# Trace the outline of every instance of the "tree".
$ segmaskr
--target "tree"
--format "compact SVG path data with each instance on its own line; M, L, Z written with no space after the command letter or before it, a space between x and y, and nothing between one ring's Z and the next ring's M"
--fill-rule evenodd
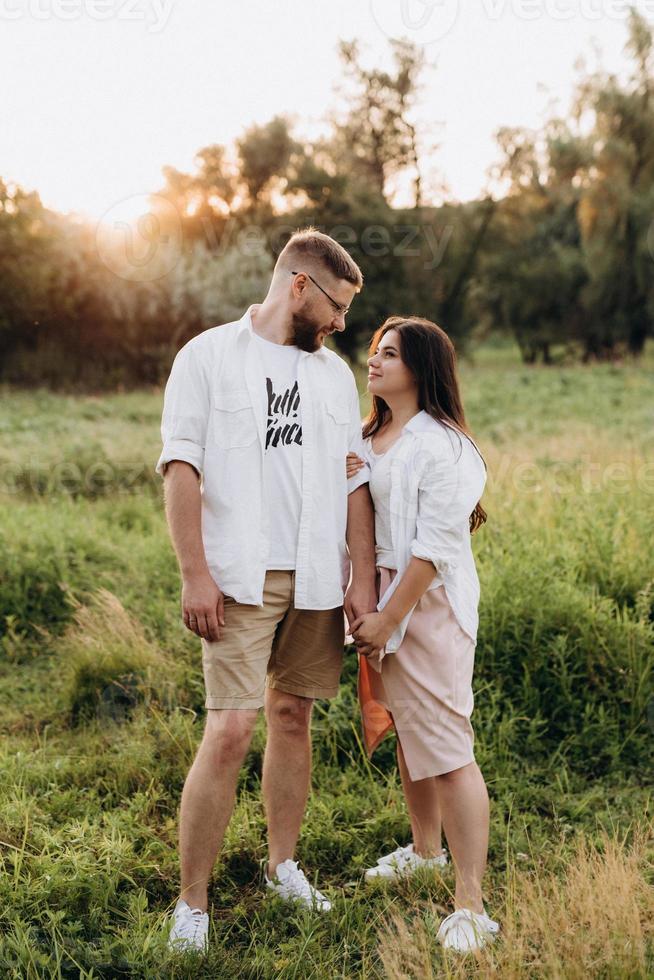
M565 121L554 118L541 135L521 128L501 128L496 136L505 156L495 170L495 177L507 185L506 195L498 204L494 232L480 264L479 280L474 291L473 309L488 323L513 332L526 362L533 364L540 356L546 364L551 362L551 346L558 342L566 342L579 335L585 316L582 301L582 290L587 278L580 246L580 236L576 215L580 193L576 179L588 160L587 142L572 133Z
M390 204L388 185L390 178L408 170L413 174L415 208L422 205L422 181L420 155L420 133L413 114L419 87L419 79L425 64L424 51L417 46L403 40L391 43L395 71L388 72L378 68L367 69L362 65L360 47L356 41L340 42L339 49L350 87L344 95L349 109L341 120L334 119L334 148L343 165L367 182Z
M266 195L271 194L276 184L279 189L284 190L286 173L292 153L299 147L290 135L289 122L283 116L276 116L268 124L251 126L236 143L240 166L240 178L246 189L249 202L256 207Z
M652 30L643 17L632 9L629 22L629 39L625 48L634 60L633 75L625 88L614 75L598 72L579 85L576 112L590 111L594 117L593 138L594 154L586 169L586 180L578 214L589 281L584 297L589 316L589 325L585 338L586 358L607 356L621 343L633 354L641 353L654 321L654 296L651 246L648 242L654 208L654 100L652 96L653 39Z

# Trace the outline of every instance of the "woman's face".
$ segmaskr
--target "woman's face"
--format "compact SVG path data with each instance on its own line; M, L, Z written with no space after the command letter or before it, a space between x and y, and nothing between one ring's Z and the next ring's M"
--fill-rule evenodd
M368 360L369 373L368 378L368 389L371 394L379 396L386 401L393 400L393 396L404 395L417 391L417 383L414 376L402 360L400 352L400 339L396 330L392 329L387 331L381 339L377 350Z

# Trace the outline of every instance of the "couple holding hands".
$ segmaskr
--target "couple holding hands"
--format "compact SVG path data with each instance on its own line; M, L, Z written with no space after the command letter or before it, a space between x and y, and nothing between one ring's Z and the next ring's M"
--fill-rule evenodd
M494 938L500 926L486 914L481 891L488 849L489 800L474 753L472 678L478 621L479 584L469 537L487 518L479 502L486 482L486 465L467 428L458 386L454 347L442 328L419 317L389 317L373 335L368 358L371 410L362 427L355 378L344 360L323 344L328 334L344 330L348 308L363 284L362 273L350 255L330 237L310 228L295 233L279 255L265 301L249 307L242 319L201 332L177 352L165 390L162 429L163 449L155 470L164 478L166 515L182 578L182 614L186 628L201 637L207 713L204 734L182 792L179 833L181 886L168 933L170 948L206 950L208 941L208 884L233 808L239 772L247 753L260 707L266 708L267 736L262 778L269 842L265 886L282 898L327 913L332 904L307 878L294 857L310 785L311 757L310 723L313 700L337 695L347 628L359 654L359 691L365 746L370 755L391 728L396 731L398 763L412 828L412 842L385 855L366 871L366 879L390 879L449 863L440 838L444 829L456 873L454 911L441 922L437 936L444 946L461 951L475 950Z

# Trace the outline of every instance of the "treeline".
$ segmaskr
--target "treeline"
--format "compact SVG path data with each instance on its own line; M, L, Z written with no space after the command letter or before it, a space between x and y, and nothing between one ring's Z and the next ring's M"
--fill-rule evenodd
M538 132L506 127L497 132L498 162L490 175L495 192L463 204L451 201L428 162L433 159L432 127L418 124L421 80L426 70L421 50L406 42L393 42L393 69L368 68L355 41L340 44L343 74L338 111L331 114L328 134L311 142L298 139L284 116L247 130L232 146L211 145L199 151L193 174L164 167L164 182L134 226L118 220L120 205L96 229L44 209L37 195L0 181L0 380L93 388L161 382L179 345L202 329L240 316L249 303L263 299L276 254L294 228L311 224L339 239L361 264L367 283L348 317L348 330L337 338L346 354L357 357L380 321L390 313L418 313L440 322L461 349L498 331L514 335L526 362L572 357L588 360L640 354L654 324L654 48L652 28L632 9L626 48L631 75L625 82L602 71L580 76L568 118L554 117Z

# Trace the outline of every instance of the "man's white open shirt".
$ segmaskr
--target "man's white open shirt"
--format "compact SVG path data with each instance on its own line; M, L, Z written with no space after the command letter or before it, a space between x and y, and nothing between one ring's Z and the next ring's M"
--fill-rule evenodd
M165 390L161 428L163 449L155 468L162 476L167 462L180 459L193 465L201 475L202 535L208 568L221 590L241 603L262 605L270 535L263 479L267 415L264 366L252 329L252 305L240 320L206 330L189 341L176 355ZM328 609L342 605L350 574L350 562L346 547L347 495L369 480L368 466L347 482L345 457L349 450L363 456L358 392L352 371L338 355L324 347L313 353L301 352L298 363L298 381L302 418L302 499L295 581L295 608Z

